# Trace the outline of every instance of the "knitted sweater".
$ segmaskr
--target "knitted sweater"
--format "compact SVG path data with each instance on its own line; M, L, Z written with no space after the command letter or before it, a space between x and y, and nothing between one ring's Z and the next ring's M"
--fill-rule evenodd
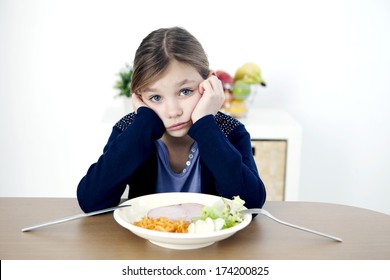
M165 128L161 120L154 111L146 107L140 107L136 113L131 113L122 118L114 127L102 154L96 163L92 164L80 182L77 189L77 196L80 207L85 213L113 206L118 205L127 185L129 185L129 199L143 195L155 193L157 166L157 152L154 142L164 134ZM198 144L201 168L201 192L221 196L229 199L238 195L246 202L245 206L249 208L255 207L261 208L265 202L266 194L264 185L259 176L252 152L250 137L243 124L229 116L219 112L216 116L208 115L202 118L192 125L188 133Z

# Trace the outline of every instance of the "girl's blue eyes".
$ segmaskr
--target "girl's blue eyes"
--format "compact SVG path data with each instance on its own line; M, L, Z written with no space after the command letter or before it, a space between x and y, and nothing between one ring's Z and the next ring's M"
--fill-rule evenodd
M191 94L193 91L193 90L188 89L184 89L180 91L182 92L181 93L186 96L187 95Z
M150 101L151 100L155 102L157 102L161 100L161 96L157 95L150 97Z
M180 92L180 96L186 96L190 95L193 91L194 90L188 89L182 89ZM152 101L157 102L161 101L161 96L159 95L154 95L149 98Z

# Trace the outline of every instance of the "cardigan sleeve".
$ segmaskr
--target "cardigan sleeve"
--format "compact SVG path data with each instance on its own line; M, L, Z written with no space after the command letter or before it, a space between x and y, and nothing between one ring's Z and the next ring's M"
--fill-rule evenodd
M238 195L246 202L245 206L249 208L261 208L265 202L266 196L265 186L260 178L253 156L250 136L243 124L231 117L218 112L217 116L209 115L202 118L195 123L189 130L189 134L198 144L200 156L204 163L211 172L214 178L216 192L220 195L230 199L234 196Z
M103 150L103 154L99 158L97 162L91 165L86 174L79 183L77 190L77 196L80 207L85 212L89 212L113 206L118 204L129 180L134 173L148 158L154 150L154 141L163 135L165 128L159 117L150 108L142 107L138 109L137 114L131 113L120 120L114 127L107 143Z

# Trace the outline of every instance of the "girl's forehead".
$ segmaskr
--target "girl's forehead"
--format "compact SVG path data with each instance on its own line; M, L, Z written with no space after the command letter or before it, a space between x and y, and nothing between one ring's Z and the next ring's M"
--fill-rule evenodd
M199 74L196 68L193 66L189 64L178 61L174 59L172 60L171 60L164 72L163 71L162 76L172 74L178 75L179 74L186 75L190 75Z
M198 83L202 81L202 77L194 67L190 65L181 62L173 61L169 65L161 75L157 77L155 81L150 84L147 88L151 89L162 86L170 86L179 87L185 84L192 83Z

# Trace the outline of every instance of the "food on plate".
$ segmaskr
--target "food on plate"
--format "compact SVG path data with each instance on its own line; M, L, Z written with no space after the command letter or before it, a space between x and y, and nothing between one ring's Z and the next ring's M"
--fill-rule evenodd
M186 203L164 206L155 208L149 211L146 216L139 221L133 223L134 225L148 229L166 232L181 233L211 233L235 226L237 224L243 222L243 218L241 211L245 202L239 196L235 196L231 202L221 198L222 203L218 204L219 205L207 206L196 203Z
M172 220L165 217L153 218L148 217L144 216L140 221L134 222L134 225L141 227L146 229L159 231L163 232L182 233L187 233L190 222L183 220L185 219L176 220Z
M201 219L197 220L189 225L188 230L189 233L209 233L216 232L222 230L222 229L225 224L225 222L223 218L212 219L208 216L207 218L203 220Z
M234 196L232 200L228 202L228 201L222 198L222 205L209 206L205 206L202 210L202 214L200 219L205 220L208 218L215 220L219 218L223 219L225 223L222 228L223 229L232 227L239 223L243 222L243 215L240 213L243 209L245 202L238 196Z
M196 218L200 217L201 212L205 205L197 203L181 203L183 204L178 204L159 207L153 209L148 212L147 215L149 218L153 218L166 217L172 220L178 220L182 219L190 222Z
M206 206L198 203L183 203L179 204L163 206L152 209L146 214L148 215L144 217L139 221L134 223L134 225L139 226L143 228L165 232L182 233L187 233L190 223L201 215L202 209Z

